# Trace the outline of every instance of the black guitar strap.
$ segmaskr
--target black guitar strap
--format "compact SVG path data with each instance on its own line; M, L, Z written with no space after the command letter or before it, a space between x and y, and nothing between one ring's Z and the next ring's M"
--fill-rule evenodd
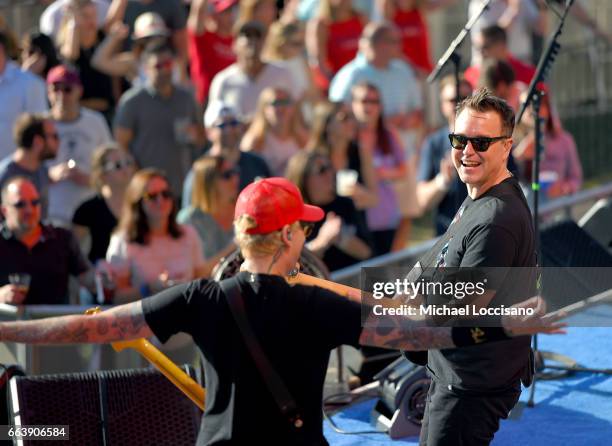
M292 427L298 431L303 425L303 421L301 413L295 401L279 375L273 367L252 330L246 315L244 300L240 288L240 284L235 276L219 282L221 289L227 300L230 309L248 350L255 364L272 395L281 412L289 421Z

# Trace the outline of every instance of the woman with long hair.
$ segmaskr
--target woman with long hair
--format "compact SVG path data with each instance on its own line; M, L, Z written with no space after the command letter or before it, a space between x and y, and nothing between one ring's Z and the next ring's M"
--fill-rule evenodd
M283 89L270 87L263 90L259 98L257 108L252 121L242 140L241 145L241 150L254 152L262 156L268 164L273 175L282 176L290 157L305 147L308 136L307 131L302 123L301 114L290 93Z
M353 8L351 0L320 0L318 16L307 23L306 46L316 85L323 91L327 91L329 84L336 73L356 56L365 21Z
M22 70L27 70L45 80L49 71L60 63L53 41L49 36L38 32L30 32L24 36L21 42L21 52L20 57Z
M321 207L326 214L326 218L314 224L312 234L307 240L306 247L323 260L330 271L340 269L357 263L370 257L372 253L370 245L370 235L362 214L358 212L350 198L338 196L336 192L335 171L328 157L320 153L303 151L293 156L289 162L285 176L299 187L305 203L311 204Z
M265 60L272 62L289 70L292 76L295 87L294 96L309 103L313 103L319 99L320 95L313 82L313 80L305 55L304 47L305 43L304 38L304 30L302 25L299 21L283 22L279 20L273 23L269 28L265 44L262 55Z
M92 59L95 52L105 38L104 32L96 27L98 22L96 4L91 0L77 0L70 3L63 18L58 35L58 46L60 54L65 61L74 65L78 71L83 87L83 92L81 100L81 104L86 107L101 112L110 122L113 108L117 98L114 89L119 86L114 84L113 78L107 74L100 71L92 66Z
M115 276L117 291L115 298L116 303L122 303L144 297L180 282L188 281L201 276L206 276L209 271L202 255L201 242L195 230L190 226L176 223L177 208L167 179L163 173L155 169L142 169L136 173L130 182L125 193L123 208L118 228L112 236L106 256Z
M179 223L192 225L196 230L201 238L204 258L211 264L216 264L219 260L232 252L236 246L233 241L234 236L232 224L234 215L234 210L239 189L239 169L221 156L203 156L196 161L193 166L194 177L191 201L191 206L180 211L177 217Z
M374 85L367 83L361 83L354 86L352 90L352 110L357 120L359 126L357 139L362 150L371 153L377 178L378 204L366 210L366 214L368 226L373 235L375 254L380 255L390 252L393 247L399 247L405 244L405 240L397 241L397 237L406 238L405 231L398 231L401 222L400 207L393 183L404 180L407 174L407 168L404 151L399 140L385 125L380 94L378 90Z
M88 238L89 240L88 258L94 265L97 261L105 258L112 232L116 228L123 207L124 193L134 173L135 162L130 154L115 145L109 144L100 147L93 153L90 178L92 183L92 187L97 191L96 195L80 204L76 210L72 220L74 233L83 246Z
M347 195L352 199L357 209L363 210L376 205L378 201L377 182L371 151L362 150L357 141L357 124L350 107L343 103L321 103L315 109L310 138L307 148L312 151L323 154L329 158L335 171L349 170L357 172L357 179Z

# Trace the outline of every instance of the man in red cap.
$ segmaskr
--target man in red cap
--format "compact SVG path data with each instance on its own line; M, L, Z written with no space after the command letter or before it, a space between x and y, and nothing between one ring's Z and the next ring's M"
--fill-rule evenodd
M397 349L445 348L476 343L464 328L431 328L403 319L404 329L385 328L383 333L361 328L361 304L318 287L287 284L285 277L299 258L310 223L324 218L322 209L304 204L299 189L285 178L270 178L253 182L241 192L236 205L234 223L237 242L245 259L240 272L233 278L218 282L202 279L168 289L154 296L90 316L70 316L35 321L0 323L0 341L41 343L110 342L156 335L163 343L172 335L181 331L191 335L203 354L206 384L206 405L197 445L248 444L327 445L322 432L322 393L330 350L342 344L356 345L360 342ZM282 382L294 403L301 423L296 423L277 404L278 387L272 392L253 359L253 343L244 342L240 327L247 325L278 378L275 383ZM526 323L512 323L512 334L558 331L558 324L545 324L537 315ZM235 282L243 304L240 313L246 320L237 324L230 306L226 286L231 281ZM503 328L482 327L477 341L508 339Z

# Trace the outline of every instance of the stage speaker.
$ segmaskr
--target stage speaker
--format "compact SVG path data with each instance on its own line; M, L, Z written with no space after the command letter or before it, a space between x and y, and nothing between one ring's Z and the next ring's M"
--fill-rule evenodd
M542 293L548 302L548 310L552 311L583 300L612 288L612 274L605 274L604 268L612 267L612 255L573 221L567 220L543 226L540 237L542 257L539 264L544 267L542 271Z
M378 430L388 432L389 436L394 439L419 435L425 409L426 399L430 384L430 379L426 375L425 368L414 364L402 356L389 365L373 378L380 381L379 398L371 414L371 421Z
M593 205L578 222L578 226L580 227L595 240L598 242L612 254L612 200L608 199L602 199Z
M11 422L14 426L37 425L69 425L70 444L83 445L126 445L135 446L195 444L200 423L201 411L158 371L151 369L133 369L84 373L15 377L10 379L10 410ZM38 445L38 441L23 441L24 446ZM183 365L183 370L193 376L193 368Z

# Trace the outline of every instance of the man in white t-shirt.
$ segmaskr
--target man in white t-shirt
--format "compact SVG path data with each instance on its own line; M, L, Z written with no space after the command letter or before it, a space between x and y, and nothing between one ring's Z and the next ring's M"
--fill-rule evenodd
M295 91L294 85L290 72L286 69L271 63L264 62L260 57L265 35L265 30L259 22L251 21L242 25L237 33L233 46L238 61L218 73L213 79L209 93L209 103L219 101L237 110L240 116L247 120L251 119L255 111L260 93L267 87L276 87L284 89L293 95Z
M47 78L48 94L51 105L51 116L61 140L57 157L49 166L49 175L53 183L49 189L49 209L48 216L56 225L69 226L75 210L81 202L90 197L94 192L90 185L91 156L95 149L100 145L111 141L111 134L104 118L100 113L80 106L79 100L82 94L82 86L78 73L64 65L59 65L50 71Z

